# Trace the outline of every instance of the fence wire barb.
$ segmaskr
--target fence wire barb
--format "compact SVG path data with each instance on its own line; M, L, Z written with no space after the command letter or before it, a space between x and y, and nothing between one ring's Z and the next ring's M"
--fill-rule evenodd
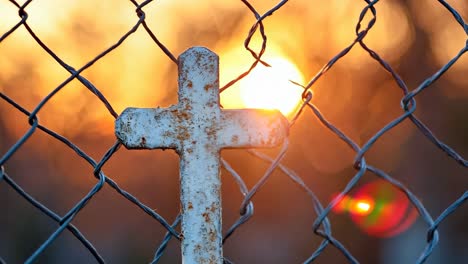
M253 198L265 185L274 171L280 171L285 175L309 197L316 217L310 228L322 241L302 263L311 263L319 258L324 250L331 244L351 263L360 263L345 245L332 235L332 224L329 218L330 211L362 181L364 174L368 172L397 188L410 202L427 227L426 245L415 262L424 263L430 256L439 242L438 227L451 215L457 212L468 199L468 190L461 194L459 198L449 205L434 220L420 199L406 186L383 170L368 163L365 157L381 138L407 120L437 148L443 152L463 168L468 168L468 160L437 137L415 114L417 107L416 98L436 82L468 52L468 40L455 56L433 74L425 79L413 89L409 89L406 83L392 66L365 42L368 34L376 26L379 0L364 0L365 5L359 15L355 28L354 40L333 56L305 85L295 80L289 80L295 85L302 88L302 104L291 119L289 126L291 131L298 122L308 122L299 118L306 116L304 112L310 111L327 130L348 146L355 155L353 167L355 173L336 197L324 204L321 203L316 194L295 171L284 164L283 159L288 153L289 141L285 142L275 157L271 157L257 150L245 150L248 154L270 165L259 180L249 190L240 173L223 158L220 163L237 184L243 199L240 205L239 217L224 234L223 244L229 239L254 216L254 205ZM61 67L69 73L68 77L55 87L30 110L8 96L6 92L0 91L0 97L8 106L28 117L29 129L0 156L0 183L10 188L30 204L59 225L38 248L24 261L32 264L67 229L99 263L105 263L104 258L88 238L72 222L76 217L106 185L158 222L167 231L152 257L151 263L158 263L167 249L168 244L172 239L181 240L180 234L176 229L182 218L180 212L170 224L165 218L143 203L134 195L120 187L117 183L104 173L103 166L120 150L121 142L115 141L108 149L101 159L97 161L66 137L42 125L38 116L47 104L72 81L76 79L99 100L113 119L117 118L118 114L104 93L94 84L83 76L83 72L117 49L133 35L141 26L156 47L171 61L177 65L177 59L146 22L147 16L143 9L154 1L147 0L139 4L136 0L129 0L135 8L136 21L121 37L115 37L113 44L98 53L81 67L76 68L67 63L40 38L28 23L29 14L26 10L32 0L27 1L21 5L16 1L8 0L17 9L19 21L0 36L0 43L7 41L22 26L36 44ZM318 81L354 49L360 48L387 73L402 92L400 103L402 113L382 127L360 146L349 136L325 117L315 103L312 89ZM61 143L92 167L95 183L85 196L63 215L59 215L31 195L14 180L15 176L8 168L10 159L39 131ZM246 53L252 57L253 61L246 70L220 88L220 92L224 92L249 74L260 64L267 67L273 66L262 58L268 48L268 32L264 22L287 4L287 0L280 1L261 15L248 0L241 0L244 7L255 19L246 36L243 43ZM444 0L437 1L450 14L468 36L468 26L458 11ZM252 40L256 34L260 34L261 44L257 51L251 47ZM234 263L225 256L224 263ZM0 264L6 263L5 259L0 256Z

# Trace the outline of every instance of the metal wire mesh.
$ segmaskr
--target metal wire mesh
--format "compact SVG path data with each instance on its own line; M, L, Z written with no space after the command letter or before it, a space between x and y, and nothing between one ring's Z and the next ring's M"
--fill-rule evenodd
M352 252L348 251L345 245L332 235L332 225L328 217L332 208L338 204L360 181L365 173L369 172L393 185L405 194L427 226L427 244L415 263L424 263L435 249L439 239L437 228L449 216L458 210L468 198L467 190L439 215L435 217L431 215L417 196L406 186L382 170L367 163L365 157L380 138L404 122L410 121L428 140L458 163L463 168L468 167L468 161L449 146L436 137L426 125L415 114L416 108L416 98L430 87L460 59L468 49L468 41L455 57L448 62L434 74L428 77L414 89L410 90L405 82L388 62L364 42L376 23L378 15L378 1L365 0L366 5L362 10L355 28L355 39L326 63L307 84L294 83L303 88L302 105L290 122L290 129L294 130L295 123L305 121L300 118L305 111L311 111L328 130L349 146L355 154L353 166L356 172L337 196L324 205L320 201L299 175L282 163L282 159L288 151L288 143L284 144L279 153L273 158L254 149L247 152L270 165L260 180L249 190L241 177L225 159L221 160L223 165L236 181L244 198L237 222L229 228L224 237L223 242L227 240L249 220L254 216L252 199L264 186L268 182L274 170L280 170L311 198L316 216L313 226L314 233L322 238L321 243L303 263L310 263L319 258L324 250L329 246L337 248L350 263L358 263ZM0 184L6 185L47 216L57 222L59 226L24 263L32 263L57 239L64 230L70 231L93 256L98 263L105 263L104 259L93 245L72 222L79 213L88 205L104 186L109 186L125 199L129 200L166 229L167 233L155 254L152 263L157 263L161 258L168 244L171 239L180 239L177 227L181 219L179 214L172 223L148 206L138 200L134 195L123 189L102 170L103 166L117 153L122 145L116 141L100 159L96 160L64 136L40 124L38 115L51 100L72 81L76 79L98 98L111 116L117 118L117 114L112 105L96 86L81 74L101 59L117 49L138 30L144 30L157 46L173 63L177 64L177 59L150 28L146 22L145 7L154 2L149 0L140 3L131 0L136 12L135 24L113 44L82 66L76 69L68 64L48 47L28 24L28 14L27 9L33 0L26 1L23 5L12 0L8 1L18 9L19 22L0 36L0 42L6 41L21 28L25 29L37 44L71 75L56 87L30 111L3 92L0 92L0 98L10 106L28 117L30 128L0 157ZM314 103L313 87L326 73L352 50L360 47L386 71L390 74L402 93L401 102L402 114L389 122L361 146L326 118ZM20 186L9 173L8 161L37 131L42 131L72 150L92 167L97 182L82 199L64 214L58 214L37 200ZM241 0L246 9L254 15L256 20L245 39L244 45L254 59L248 70L240 74L221 88L221 93L249 74L259 63L269 65L262 57L268 47L267 37L268 32L262 23L284 7L288 1L281 1L261 15L248 0ZM456 9L445 1L437 0L447 10L468 35L468 26ZM263 42L259 51L255 50L249 45L255 34L260 34ZM6 262L0 257L0 263ZM225 258L226 263L232 262Z

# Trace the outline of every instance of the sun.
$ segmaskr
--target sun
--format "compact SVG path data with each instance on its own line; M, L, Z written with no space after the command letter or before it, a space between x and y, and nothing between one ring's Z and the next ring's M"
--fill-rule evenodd
M304 83L304 77L294 61L272 43L270 43L269 49L261 58L272 67L267 67L260 63L247 75L221 94L221 104L226 109L250 108L265 109L277 109L287 117L292 117L302 102L302 88L290 82ZM247 70L253 61L251 57L246 55L243 49L236 48L232 49L228 49L220 55L220 79L221 83L226 83L234 79Z
M245 108L276 109L280 111L286 116L290 115L298 108L301 98L302 88L290 82L291 80L302 83L304 78L294 63L283 57L274 57L266 61L272 66L269 67L259 64L244 78L239 83L241 100Z

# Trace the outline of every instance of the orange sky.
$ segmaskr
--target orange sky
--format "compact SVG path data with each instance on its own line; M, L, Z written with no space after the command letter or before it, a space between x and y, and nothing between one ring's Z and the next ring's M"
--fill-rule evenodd
M220 55L220 82L222 86L249 68L254 59L243 47L244 40L255 19L241 2L196 1L156 1L145 7L146 21L158 38L176 56L190 46L205 45ZM278 57L292 64L298 71L298 82L306 84L327 61L353 41L355 25L364 4L341 0L317 1L302 0L289 3L264 21L268 39L265 61ZM75 68L79 68L114 43L137 22L137 17L130 1L62 1L44 0L32 2L26 9L29 14L28 23L41 39L65 61ZM132 35L119 47L83 73L106 97L118 113L128 106L146 107L165 106L176 102L176 66L155 44L141 26L136 33ZM362 49L358 47L352 51L312 88L315 93L314 102L359 143L363 125L357 126L348 120L357 120L362 113L349 111L354 98L365 95L362 88L374 90L371 102L374 110L368 116L381 126L402 112L398 102L402 97L394 83L382 77L384 73ZM415 23L425 27L434 46L432 57L436 65L442 65L458 52L466 37L443 8L431 6L430 1L418 0L406 7L395 1L382 1L378 3L378 17L376 25L366 38L366 43L395 67L401 63L400 59L414 43ZM30 110L52 90L70 75L35 43L23 27L1 42L0 57L1 82L0 90ZM90 127L97 133L113 135L113 119L99 101L75 79L58 93L39 114L42 123L58 132L74 126ZM221 95L222 104L229 108L246 107L245 92L242 99L240 85L236 84ZM0 32L4 32L18 21L16 8L8 2L0 2ZM455 83L464 84L466 78L459 78L468 66L464 58L445 76ZM261 12L266 12L276 1L250 1ZM448 96L468 95L467 91L457 87L446 92ZM27 125L7 126L14 135L21 135ZM256 33L251 46L256 50L260 48L261 38ZM410 12L422 7L432 13L415 12L416 16L411 16ZM453 3L461 10L467 10L467 3ZM371 18L369 13L362 22L364 27ZM435 24L428 23L428 17L437 17ZM281 76L285 84L290 79L286 76ZM253 102L258 94L252 91ZM300 94L296 93L297 102L300 103ZM285 86L280 89L298 89ZM262 80L251 82L261 85ZM326 161L318 165L327 167ZM370 129L375 132L379 125ZM405 134L405 130L396 134Z

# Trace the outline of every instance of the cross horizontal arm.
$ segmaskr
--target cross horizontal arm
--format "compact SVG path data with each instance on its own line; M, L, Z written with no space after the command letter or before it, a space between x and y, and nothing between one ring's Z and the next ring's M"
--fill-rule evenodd
M218 145L220 148L259 147L274 147L281 143L288 135L288 121L279 111L275 110L243 109L238 110L222 110L221 117L220 127L218 135Z
M179 141L177 138L176 127L174 121L178 113L176 106L170 106L172 107L162 109L162 108L151 109L137 108L127 108L118 118L115 123L117 137L124 145L127 149L145 149L168 148L174 149L178 147Z

